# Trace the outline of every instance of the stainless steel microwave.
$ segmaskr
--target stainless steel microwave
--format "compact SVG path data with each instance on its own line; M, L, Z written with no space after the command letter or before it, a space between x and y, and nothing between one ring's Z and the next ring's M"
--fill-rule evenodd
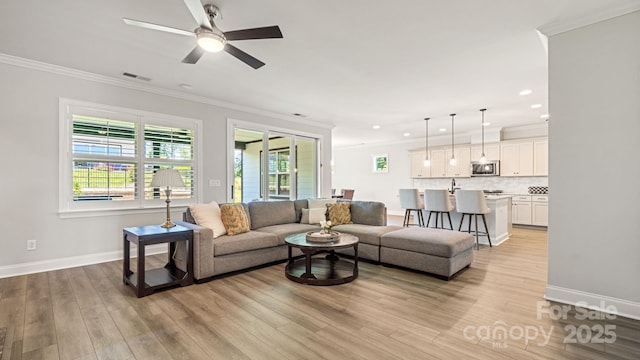
M486 163L482 163L478 161L471 162L471 177L486 176L500 176L500 165L498 160L493 161L487 161Z

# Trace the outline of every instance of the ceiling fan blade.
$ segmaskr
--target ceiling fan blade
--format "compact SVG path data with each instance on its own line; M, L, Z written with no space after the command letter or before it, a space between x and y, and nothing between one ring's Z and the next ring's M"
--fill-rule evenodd
M185 4L196 21L199 25L208 29L212 29L212 26L202 4L200 0L184 0Z
M194 64L204 55L205 51L200 46L196 46L182 61L182 63L190 64Z
M184 30L156 24L125 18L122 19L126 24L143 28L162 31L186 36L195 36L194 32Z
M234 46L227 43L225 46L224 50L241 61L245 63L255 69L258 69L266 64L254 57L239 49Z
M264 39L271 38L284 38L278 26L270 26L268 27L254 28L225 32L224 34L227 40L233 41L234 40Z

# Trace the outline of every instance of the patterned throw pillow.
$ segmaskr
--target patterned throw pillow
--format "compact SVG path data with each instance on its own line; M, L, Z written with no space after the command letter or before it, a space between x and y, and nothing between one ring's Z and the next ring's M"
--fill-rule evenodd
M352 223L351 217L350 206L350 202L341 202L339 203L331 204L327 204L328 212L328 220L334 225L348 224Z
M248 219L242 204L224 204L220 206L221 214L221 218L225 228L228 235L234 235L244 233L250 231Z

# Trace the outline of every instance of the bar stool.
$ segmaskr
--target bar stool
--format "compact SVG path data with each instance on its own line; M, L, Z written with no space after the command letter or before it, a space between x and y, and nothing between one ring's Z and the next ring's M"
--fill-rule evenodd
M424 203L419 193L418 189L399 189L399 195L401 208L405 209L405 213L403 223L403 227L409 226L409 220L412 211L417 212L416 216L418 220L418 226L424 226L424 222L423 215L422 211L424 207ZM416 225L414 221L414 225Z
M465 216L469 215L469 223L467 232L471 233L471 224L472 218L475 218L475 226L476 248L479 249L479 245L478 236L486 236L489 242L490 247L492 247L491 241L486 221L485 215L491 211L487 206L483 190L456 190L456 211L462 214L462 215L458 231L461 231ZM484 232L478 232L478 216L481 216L485 230Z
M453 230L450 214L450 211L454 211L454 207L451 203L449 196L449 191L446 189L424 189L424 195L425 209L430 212L426 223L426 227L430 227L430 220L433 213L435 213L435 228L438 228L438 216L440 216L440 228L444 228L444 214L447 214L451 230Z

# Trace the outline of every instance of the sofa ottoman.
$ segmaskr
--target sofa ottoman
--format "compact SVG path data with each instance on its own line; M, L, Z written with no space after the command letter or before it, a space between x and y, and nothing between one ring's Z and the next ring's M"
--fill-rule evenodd
M471 264L473 260L473 250L475 243L474 237L468 233L441 229L425 228L403 228L403 229L390 232L381 236L380 261L384 263L412 269L431 273L441 276L447 279L451 278L457 272Z

